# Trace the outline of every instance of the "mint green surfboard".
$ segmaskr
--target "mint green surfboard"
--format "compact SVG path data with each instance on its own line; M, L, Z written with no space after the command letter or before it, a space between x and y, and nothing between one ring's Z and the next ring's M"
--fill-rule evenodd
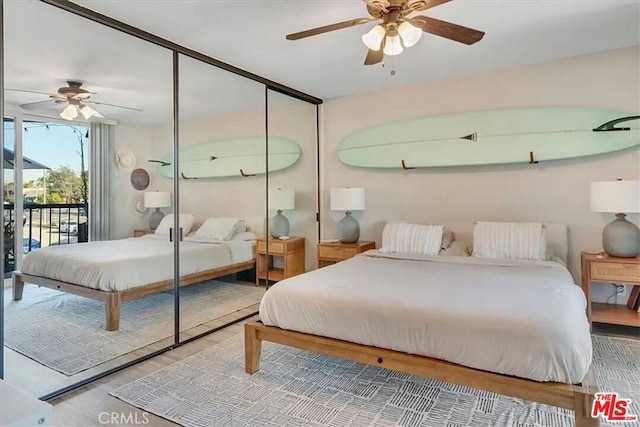
M507 164L514 163L530 163L595 155L626 149L640 144L640 117L638 113L606 109L571 107L536 107L466 112L425 117L385 123L361 129L345 137L339 144L338 157L345 164L358 167L379 168L408 168Z
M181 177L187 179L249 176L266 173L266 138L262 136L255 137L239 138L204 142L182 148L179 153L180 171ZM268 141L269 163L268 167L270 172L278 171L291 166L297 162L301 154L301 150L298 144L293 140L281 137L269 137ZM162 176L173 178L173 153L169 153L160 160L151 160L151 162L159 163L159 171Z

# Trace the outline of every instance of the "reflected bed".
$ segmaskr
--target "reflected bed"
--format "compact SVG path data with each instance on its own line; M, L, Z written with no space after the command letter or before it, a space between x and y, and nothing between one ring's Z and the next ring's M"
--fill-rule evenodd
M21 300L24 283L30 283L98 300L105 302L106 330L115 330L119 329L120 308L123 301L173 289L174 265L174 243L161 236L149 235L139 238L92 242L73 245L55 246L36 250L26 255L21 265L21 270L13 274L13 300ZM181 286L192 284L255 268L255 242L232 240L223 242L208 242L184 241L180 243L180 262Z

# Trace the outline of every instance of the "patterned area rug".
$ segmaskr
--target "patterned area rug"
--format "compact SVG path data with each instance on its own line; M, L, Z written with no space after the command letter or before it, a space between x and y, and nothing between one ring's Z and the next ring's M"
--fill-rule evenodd
M141 409L186 426L336 426L486 427L501 426L530 427L573 427L573 411L532 403L479 390L449 384L269 343L263 343L261 370L252 376L245 374L242 334L117 389L110 394ZM602 390L621 392L623 397L633 399L631 413L640 414L640 340L593 336L595 372Z
M119 331L104 331L104 303L32 285L25 285L22 301L12 301L11 290L5 291L5 345L10 348L46 366L69 376L77 373L172 335L174 326L174 306L173 293L161 293L123 302ZM219 281L210 281L181 288L181 330L193 327L260 302L264 289L249 285L243 285Z

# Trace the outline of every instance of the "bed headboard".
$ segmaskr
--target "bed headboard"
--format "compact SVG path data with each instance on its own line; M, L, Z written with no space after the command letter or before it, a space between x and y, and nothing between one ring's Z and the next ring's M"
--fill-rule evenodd
M547 245L547 257L552 256L559 257L566 265L568 254L568 242L567 225L562 223L553 223L545 222ZM443 224L448 229L452 230L456 236L455 240L468 243L470 247L473 247L473 229L476 222L460 221L431 221L428 223L437 224Z

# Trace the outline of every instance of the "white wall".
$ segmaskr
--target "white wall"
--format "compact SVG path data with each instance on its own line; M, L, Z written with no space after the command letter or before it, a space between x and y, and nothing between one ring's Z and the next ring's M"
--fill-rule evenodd
M148 228L148 214L140 214L135 209L135 202L143 199L143 192L134 189L130 182L130 175L132 170L120 170L115 167L115 159L112 158L114 170L113 175L114 179L111 185L110 239L116 239L132 237L134 228ZM116 153L119 149L127 149L134 153L137 163L135 167L149 170L149 162L152 142L151 131L148 127L126 126L119 125L115 127L114 144ZM156 178L152 177L149 188L153 189L156 184Z
M343 165L337 157L338 143L348 134L361 128L387 121L451 112L529 106L577 106L611 108L640 112L640 49L636 47L468 77L409 86L329 100L323 106L323 136L321 148L323 201L322 222L323 238L334 237L337 222L343 214L329 211L329 191L331 187L349 186L366 188L366 211L354 213L361 226L361 239L380 242L382 227L387 219L404 219L430 221L447 219L456 221L497 220L562 222L568 224L570 243L569 267L578 284L580 279L580 250L601 250L601 229L614 215L589 212L589 183L595 180L640 179L640 151L636 149L589 158L553 162L548 164L462 168L401 170L360 169ZM610 287L598 286L595 300L602 300L612 293ZM631 221L638 222L638 215L629 215Z

